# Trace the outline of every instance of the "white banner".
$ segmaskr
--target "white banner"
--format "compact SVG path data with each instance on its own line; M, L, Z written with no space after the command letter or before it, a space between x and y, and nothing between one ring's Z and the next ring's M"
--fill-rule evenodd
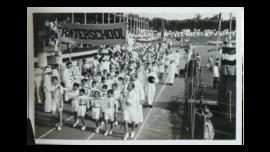
M57 25L59 30L59 40L63 42L74 44L79 43L95 45L108 45L125 44L126 42L126 35L127 23L119 23L115 24L59 24Z

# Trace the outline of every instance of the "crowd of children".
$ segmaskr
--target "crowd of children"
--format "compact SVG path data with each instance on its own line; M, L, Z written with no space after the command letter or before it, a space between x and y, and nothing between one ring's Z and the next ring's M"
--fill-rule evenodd
M88 59L78 60L75 66L71 62L67 62L65 70L61 71L57 64L51 71L50 67L46 67L43 82L43 86L45 94L45 112L53 112L54 116L58 112L58 117L57 130L61 131L62 121L62 114L64 102L69 103L74 117L74 122L73 127L76 127L81 121L81 129L83 132L86 128L85 117L88 114L95 123L96 127L95 132L99 133L100 127L104 125L105 129L105 136L112 134L113 127L119 124L119 120L117 116L120 114L124 123L125 131L124 139L129 138L128 123L132 124L130 136L132 139L134 136L135 125L143 122L143 116L142 109L143 105L152 108L155 94L155 84L163 80L164 73L171 73L171 63L178 63L179 55L174 55L180 52L174 52L165 45L161 46L157 43L153 44L143 44L135 43L132 49L121 47L103 47L93 59ZM174 68L173 75L177 73Z

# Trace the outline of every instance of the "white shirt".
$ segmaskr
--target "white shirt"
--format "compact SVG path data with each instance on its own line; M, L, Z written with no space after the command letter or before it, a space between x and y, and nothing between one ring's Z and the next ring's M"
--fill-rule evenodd
M70 70L69 69L65 69L63 73L63 82L65 83L69 83L67 82L73 81L73 76Z
M106 61L104 62L102 62L101 69L102 72L105 68L107 71L108 72L110 72L110 62Z
M213 69L213 77L219 77L219 71L218 66L214 66Z

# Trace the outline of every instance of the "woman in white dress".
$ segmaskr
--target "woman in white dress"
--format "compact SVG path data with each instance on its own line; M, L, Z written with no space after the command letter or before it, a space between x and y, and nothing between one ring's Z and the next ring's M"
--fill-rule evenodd
M168 84L171 85L174 83L175 74L177 73L177 68L174 62L174 60L172 60L170 66L169 64L168 73Z
M139 99L136 103L136 118L137 118L135 122L137 124L142 123L143 121L143 113L142 106L145 100L145 95L143 86L138 78L138 75L135 74L133 79L136 81L134 81L136 94L138 95Z
M132 131L130 135L130 138L133 138L135 134L134 129L135 129L136 113L136 104L139 98L138 97L134 88L136 88L135 87L134 83L129 83L128 86L128 93L127 97L124 102L124 104L125 102L123 111L124 115L125 133L124 140L126 140L129 136L128 127L128 123L132 123Z
M45 100L44 109L45 112L51 112L52 108L52 101L51 86L51 74L52 72L50 68L46 68L43 82L43 88L45 96Z
M153 103L156 90L156 83L160 82L159 81L157 75L154 71L154 69L150 68L150 72L147 77L148 81L147 86L147 97L148 107L152 108L152 105Z

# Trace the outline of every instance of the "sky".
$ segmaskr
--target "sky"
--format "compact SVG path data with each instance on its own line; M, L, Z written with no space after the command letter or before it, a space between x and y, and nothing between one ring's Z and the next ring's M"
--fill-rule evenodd
M146 17L150 19L155 18L153 17L158 17L170 20L178 20L189 19L194 18L196 14L200 14L202 18L209 17L211 17L218 14L219 12L215 13L135 13L138 15L142 17ZM230 16L229 13L222 13L222 16L223 20L229 20ZM233 14L232 16L234 16Z
M121 12L126 13L131 13L136 14L140 16L149 18L151 19L155 17L160 17L162 18L171 20L172 19L176 19L180 20L193 18L197 13L201 14L202 18L209 17L216 15L221 12L223 20L228 20L229 18L229 13L232 12L234 17L237 13L239 15L244 8L232 7L66 7L62 8L56 7L32 7L34 8L29 8L27 9L31 12L66 12L64 13L71 12L95 12L93 13L101 12L99 13L106 12L113 12L117 13Z

